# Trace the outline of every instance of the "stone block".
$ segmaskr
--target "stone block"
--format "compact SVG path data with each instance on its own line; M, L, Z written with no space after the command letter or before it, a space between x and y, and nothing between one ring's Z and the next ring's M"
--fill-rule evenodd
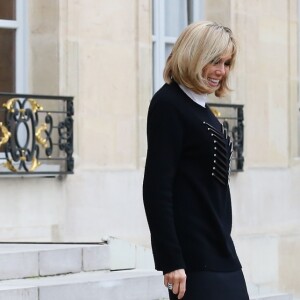
M140 246L136 246L136 268L143 269L150 269L154 270L155 269L152 251L151 248L147 248Z
M65 249L49 250L42 251L39 253L40 275L43 276L60 274L73 273L80 272L82 267L82 248L73 248L69 249Z
M135 245L126 241L117 239L115 238L110 238L109 241L110 252L111 258L111 270L133 269L135 268L136 251L135 246Z
M110 268L110 255L109 246L107 245L101 245L97 246L93 246L85 247L83 249L83 271L91 271L102 270L106 270Z
M120 300L125 299L122 296L121 284L114 282L105 282L104 287L102 282L95 283L94 281L90 283L66 284L67 285L50 286L40 287L40 300L67 300L65 299L80 300L86 299L93 300L97 300L101 299L110 300L108 299Z
M242 238L240 237L235 239L236 248L243 266L244 271L246 279L254 284L259 286L263 285L267 285L278 281L279 266L278 265L278 236L250 235L252 236L245 236Z
M56 285L53 281L51 285L41 285L39 294L40 296L39 300L64 300L68 299L77 300L82 300L84 299L93 300L146 300L161 299L167 296L167 290L164 288L162 276L158 276L155 274L129 273L120 271L108 274L103 277L93 277L93 275L82 274L76 276L76 280L62 284L58 281Z
M38 252L12 252L10 253L1 253L0 258L0 280L11 279L21 278L32 277L38 276Z
M291 300L293 299L292 295L288 294L276 294L272 295L267 295L259 296L252 298L250 296L250 300Z
M38 295L38 288L34 287L27 287L29 288L25 288L15 289L14 288L8 289L0 289L0 300L39 300Z

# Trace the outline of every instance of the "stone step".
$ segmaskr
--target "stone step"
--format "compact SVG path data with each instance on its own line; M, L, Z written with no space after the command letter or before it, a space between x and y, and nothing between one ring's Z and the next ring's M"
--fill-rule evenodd
M291 294L274 294L270 295L266 295L253 297L250 297L250 300L292 300L293 298Z
M106 244L0 244L0 280L25 278L32 277L56 275L72 273L78 273L84 271L90 271L107 270L110 266L110 257L109 246Z
M151 251L117 239L111 238L107 243L99 244L0 244L0 300L61 300L87 300L99 299L108 300L162 300L167 299L167 292L162 283L163 281L161 273L152 270L152 256ZM250 297L251 300L292 300L292 296L285 294L257 296ZM109 272L112 270L127 269L131 268L135 270ZM140 268L148 269L143 271L138 269L138 265L144 265ZM145 262L140 263L138 257Z
M273 295L267 295L257 296L251 297L250 295L250 300L293 300L293 298L291 294L271 294ZM169 298L164 298L160 300L169 300Z
M272 295L268 295L252 297L250 295L250 300L293 300L293 299L292 295L288 294L274 294ZM159 300L169 300L169 298L162 298Z
M163 279L162 274L156 271L142 270L132 270L130 271L118 271L112 272L106 271L84 272L80 273L48 277L41 277L29 279L7 280L0 282L0 300L84 300L158 300L167 298L167 289L162 285Z

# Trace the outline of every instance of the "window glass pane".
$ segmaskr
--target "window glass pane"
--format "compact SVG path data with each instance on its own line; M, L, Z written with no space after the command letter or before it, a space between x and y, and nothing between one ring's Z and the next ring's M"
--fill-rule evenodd
M15 10L16 5L15 0L0 0L0 19L13 20L17 19L16 18L16 12L15 14L16 8Z
M174 44L168 43L166 43L165 50L165 59L166 61L168 57L172 50Z
M187 5L186 0L165 0L165 35L168 36L174 37L178 37L181 32L187 25Z
M0 29L0 57L6 59L0 59L0 92L15 92L15 37L16 33L14 29Z

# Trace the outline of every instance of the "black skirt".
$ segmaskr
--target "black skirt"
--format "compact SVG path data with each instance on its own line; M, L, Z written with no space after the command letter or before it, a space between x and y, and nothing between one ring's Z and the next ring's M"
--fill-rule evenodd
M205 271L188 273L187 276L186 287L186 291L185 296L181 299L186 300L249 300L249 298L243 272L240 270L233 272L213 272ZM169 292L170 300L178 300L177 295L174 295L171 290Z

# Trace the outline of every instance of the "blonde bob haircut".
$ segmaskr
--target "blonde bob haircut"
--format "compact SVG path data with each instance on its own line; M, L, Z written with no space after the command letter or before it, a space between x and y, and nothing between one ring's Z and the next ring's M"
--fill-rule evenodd
M197 93L207 93L211 92L208 82L203 76L203 71L207 65L218 61L223 56L231 55L230 69L232 69L236 60L237 46L236 41L230 29L214 22L206 21L200 21L192 24L186 27L177 40L167 60L163 75L165 82L170 84L173 80L183 85ZM220 83L220 87L214 92L217 97L223 97L230 89L228 85L228 78L224 77Z

